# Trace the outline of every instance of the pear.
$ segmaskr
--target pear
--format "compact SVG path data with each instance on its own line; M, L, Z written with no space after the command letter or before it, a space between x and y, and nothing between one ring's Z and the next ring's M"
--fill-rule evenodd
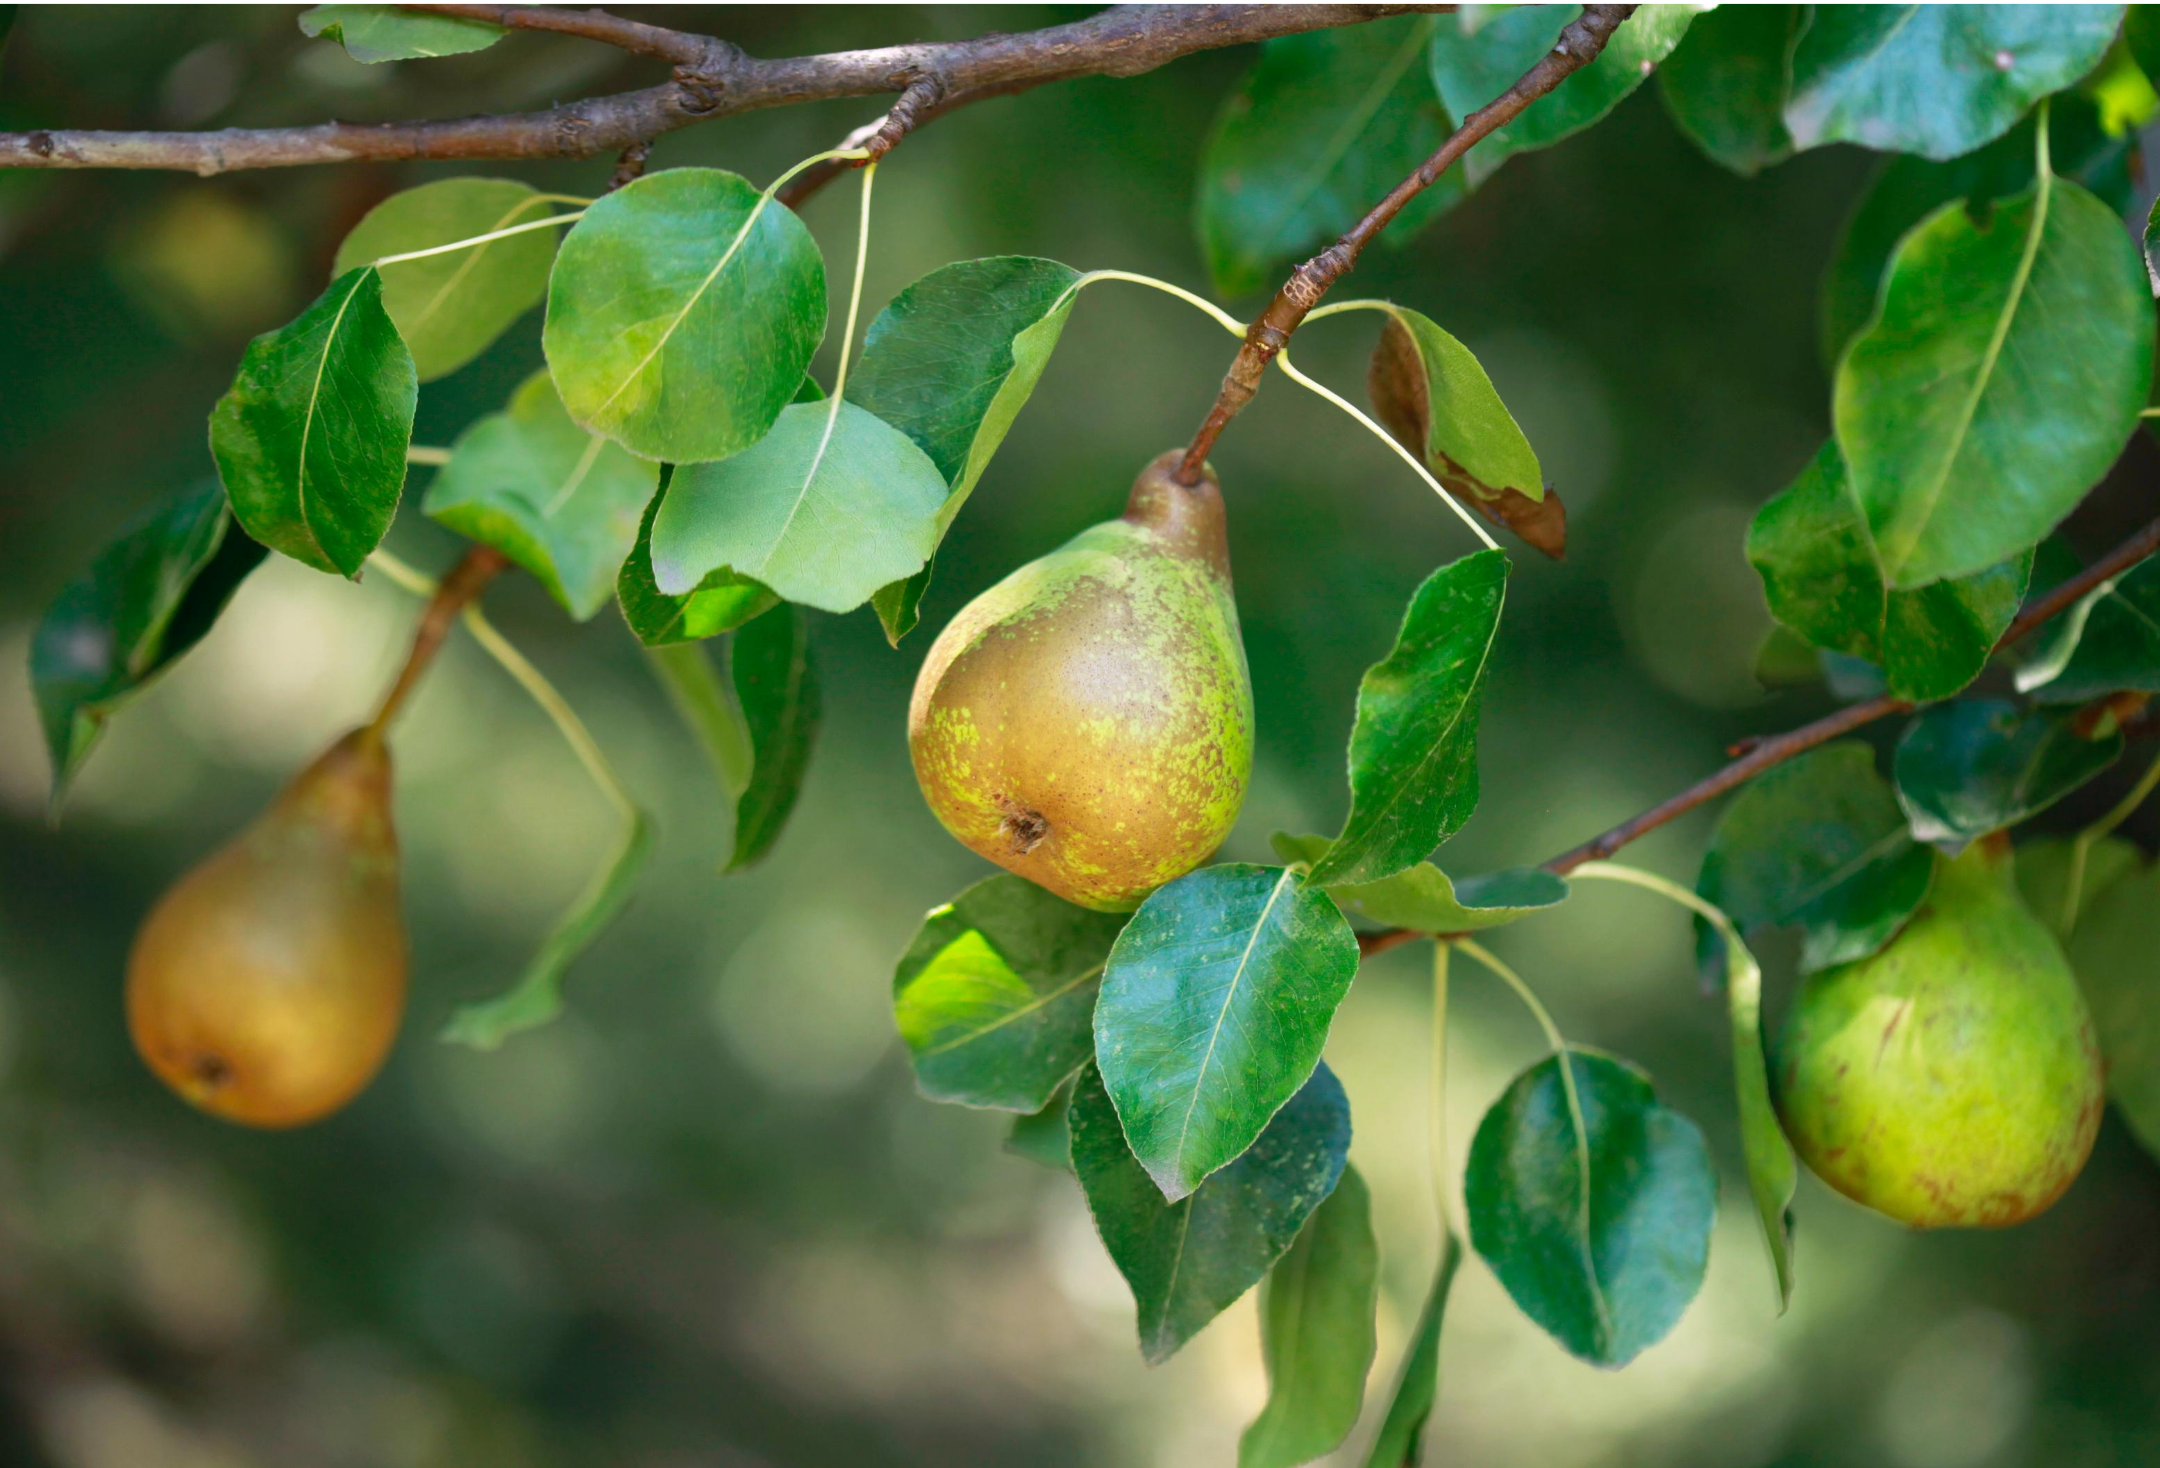
M1019 569L970 603L937 638L920 671L909 710L909 744L917 779L935 815L955 837L980 855L1076 904L1103 911L1130 910L1155 888L1191 870L1214 851L1235 821L1247 789L1253 750L1251 688L1232 591L1221 489L1211 470L1189 488L1171 478L1180 454L1157 457L1136 478L1123 516L1085 530L1056 551Z
M207 1112L248 1125L280 1129L314 1121L349 1102L379 1070L400 1026L407 988L407 944L399 909L397 853L390 813L391 766L379 732L366 728L345 737L301 773L256 822L182 878L156 905L137 936L127 971L127 1011L134 1044L151 1070L180 1096Z
M1999 835L1977 842L1954 860L1938 857L1934 885L1918 913L1884 950L1871 957L1808 976L1785 1022L1778 1047L1779 1109L1795 1149L1825 1182L1863 1204L1914 1227L2008 1226L2044 1211L2070 1186L2091 1151L2103 1106L2102 1066L2092 1022L2063 949L2016 891L2008 841Z

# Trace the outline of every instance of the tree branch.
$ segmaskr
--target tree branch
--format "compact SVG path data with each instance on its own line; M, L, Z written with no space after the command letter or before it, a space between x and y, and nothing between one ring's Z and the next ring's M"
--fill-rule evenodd
M621 150L691 124L761 109L836 98L904 92L917 82L932 80L946 101L939 110L1053 81L1088 75L1134 76L1195 52L1396 15L1453 9L1443 5L1119 5L1075 23L1029 32L791 58L755 59L727 41L642 25L597 12L490 6L425 6L523 28L584 36L672 62L671 82L535 112L399 124L326 123L292 128L161 132L43 130L0 135L0 167L175 169L209 175L235 170L356 161L584 157Z
M1607 859L1624 846L1717 797L1779 763L1883 717L1912 710L1911 703L1886 695L1845 707L1801 727L1754 743L1741 757L1648 810L1543 863L1545 869L1564 875L1589 861ZM2071 607L2093 589L2160 551L2160 520L2155 520L2086 568L2029 604L1997 640L1998 652ZM1360 935L1360 951L1368 956L1428 934L1393 928Z
M1467 116L1441 147L1334 244L1300 265L1249 329L1210 412L1195 435L1173 477L1183 484L1196 485L1207 456L1225 427L1257 392L1264 370L1322 296L1353 265L1367 244L1418 194L1434 182L1477 143L1513 119L1599 55L1615 30L1637 9L1636 5L1585 5L1580 16L1562 30L1553 48L1495 100Z

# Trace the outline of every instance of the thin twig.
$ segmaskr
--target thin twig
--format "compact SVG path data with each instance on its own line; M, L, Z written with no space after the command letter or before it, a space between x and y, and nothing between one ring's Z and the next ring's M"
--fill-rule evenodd
M1910 711L1915 705L1887 694L1840 709L1791 731L1758 740L1741 757L1648 810L1545 862L1544 868L1563 876L1589 861L1606 859L1628 844L1712 800L1775 765L1883 717ZM2030 603L1994 644L1998 652L2078 602L2085 594L2160 550L2160 520L2154 521L2074 576ZM1367 957L1428 934L1392 928L1359 935L1360 952Z
M408 658L368 727L378 736L384 732L435 657L456 618L509 563L506 557L490 546L475 544L437 585L419 621Z
M0 167L182 169L206 175L242 169L371 160L585 157L611 152L696 123L755 110L837 98L901 92L924 78L936 79L946 100L934 110L1086 75L1133 76L1198 52L1451 5L1119 5L1077 22L1029 32L789 58L754 58L724 40L696 35L697 56L676 61L669 83L533 112L414 123L378 124L325 123L302 127L179 132L41 130L0 135ZM635 32L650 38L687 36L594 13L504 6L520 26L586 34L620 45ZM672 60L678 42L659 38Z
M1618 26L1637 8L1631 5L1585 5L1581 15L1562 30L1553 48L1494 101L1468 115L1442 146L1335 243L1299 266L1252 325L1208 415L1196 433L1174 476L1183 484L1196 484L1208 455L1225 427L1257 393L1265 368L1329 288L1353 267L1362 251L1416 195L1428 187L1475 145L1560 85L1568 77L1597 58Z
M831 160L801 175L776 197L784 205L794 210L826 184L850 169L877 162L917 126L949 109L938 106L944 94L943 83L931 76L912 81L886 115L851 132L840 146L844 150L862 149L867 156L859 160Z

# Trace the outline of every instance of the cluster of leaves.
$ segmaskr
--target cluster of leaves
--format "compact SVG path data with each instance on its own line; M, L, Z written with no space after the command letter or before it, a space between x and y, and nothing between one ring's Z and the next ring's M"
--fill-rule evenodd
M541 306L547 368L456 439L420 499L423 514L525 568L578 620L614 602L706 744L738 810L734 866L770 849L803 777L818 716L807 613L872 609L895 644L913 628L938 546L1029 397L1090 274L1033 256L958 261L908 286L870 324L856 368L829 392L808 371L829 324L826 266L815 240L770 190L719 169L677 168L636 180L577 211L511 180L455 177L392 196L355 228L320 299L250 346L210 425L220 484L191 490L127 529L55 603L33 642L33 673L60 788L112 714L199 638L268 548L330 574L359 575L403 498L417 394ZM1757 972L1740 930L1796 924L1811 969L1876 952L1925 897L1936 842L1957 843L2026 819L2117 759L2123 736L2093 701L2160 689L2160 578L2148 565L2094 591L2017 674L2017 698L1964 699L2034 581L2055 576L2044 538L2114 461L2150 394L2153 315L2143 264L2119 220L2128 128L2159 107L2121 7L1640 7L1595 61L1490 137L1405 213L1407 228L1457 203L1509 158L1593 125L1654 71L1674 120L1714 158L1744 173L1839 140L1895 153L1850 223L1824 289L1835 436L1756 520L1746 547L1787 638L1844 681L1921 704L1885 782L1862 746L1833 746L1774 771L1729 807L1703 865L1706 959L1722 957L1747 1175L1784 1302L1794 1164L1769 1106ZM1247 1466L1307 1462L1354 1430L1374 1349L1377 1248L1342 1089L1321 1054L1360 961L1353 920L1457 937L1554 908L1570 884L1540 868L1453 879L1430 859L1477 804L1476 726L1511 569L1490 549L1438 569L1411 595L1394 645L1360 683L1340 832L1276 835L1277 865L1209 865L1155 891L1130 917L1082 911L1011 875L984 880L929 915L895 972L894 1015L926 1096L1014 1113L1013 1150L1072 1170L1136 1304L1142 1353L1161 1361L1257 1283L1273 1395L1240 1452ZM1702 1283L1717 1184L1704 1139L1627 1060L1566 1045L1516 1076L1477 1129L1463 1179L1471 1244L1527 1314L1583 1360L1617 1367L1668 1334ZM1198 230L1211 272L1234 295L1335 234L1550 49L1572 11L1527 7L1395 20L1273 41L1226 106L1204 158ZM1554 554L1563 526L1531 448L1471 352L1424 315L1387 302L1368 384L1377 417L1440 483ZM2032 872L2076 931L2118 1059L2160 1044L2131 990L2153 876L2132 851L2092 844ZM1436 1394L1439 1329L1461 1251L1450 1233L1368 1462L1409 1464ZM490 45L495 28L362 6L320 6L303 24L371 61ZM551 1012L553 988L461 1034L484 1044ZM2141 1068L2117 1092L2145 1136L2160 1135L2160 1102ZM552 946L556 973L595 926L578 921ZM724 677L696 644L727 634Z

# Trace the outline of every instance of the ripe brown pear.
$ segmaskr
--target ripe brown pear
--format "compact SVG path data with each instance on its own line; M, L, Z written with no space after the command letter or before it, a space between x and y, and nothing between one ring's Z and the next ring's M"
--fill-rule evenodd
M1998 836L1976 843L1954 861L1938 857L1935 882L1924 905L1883 952L1808 976L1788 1016L1778 1044L1778 1108L1794 1147L1823 1181L1861 1203L1915 1227L2010 1226L2047 1209L2073 1182L2092 1148L2103 1106L2102 1067L2093 1024L2063 949L2016 891L2008 841Z
M407 943L399 908L397 852L390 811L391 764L379 732L367 728L346 736L300 774L256 822L190 872L159 901L139 933L128 964L127 1009L133 1042L150 1069L180 1096L207 1112L251 1126L282 1129L315 1121L345 1105L372 1079L385 1059L401 1022L407 986Z
M1158 457L1139 474L1122 517L1087 529L1054 552L1017 570L966 607L933 644L918 677L909 711L909 742L916 776L932 810L957 839L988 859L1079 905L1106 911L1130 910L1156 887L1186 873L1214 852L1236 819L1249 782L1253 733L1252 695L1232 590L1221 489L1211 470L1192 488L1172 479L1180 454Z

